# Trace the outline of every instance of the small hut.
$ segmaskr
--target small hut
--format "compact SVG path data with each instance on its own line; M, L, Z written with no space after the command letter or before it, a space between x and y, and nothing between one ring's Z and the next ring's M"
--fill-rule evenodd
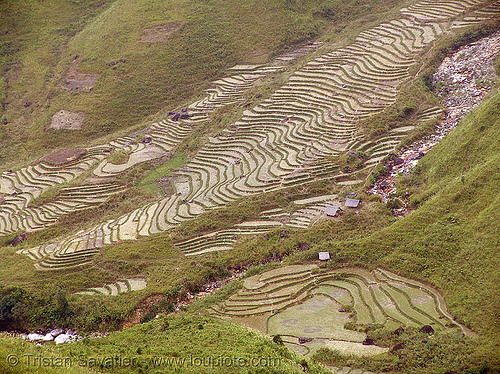
M330 253L328 252L319 252L319 260L322 261L328 261L330 258Z
M358 208L360 201L360 200L355 199L347 198L344 205L349 208Z
M330 205L325 208L325 214L330 217L335 217L341 210L342 209L338 206L334 205Z

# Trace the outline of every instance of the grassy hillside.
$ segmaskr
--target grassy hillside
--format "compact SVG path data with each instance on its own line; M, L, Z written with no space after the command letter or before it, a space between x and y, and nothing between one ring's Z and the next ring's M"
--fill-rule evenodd
M143 122L163 108L170 110L202 92L209 81L221 75L224 70L238 63L263 63L282 51L316 38L327 28L343 25L361 14L368 13L367 4L381 8L398 1L367 0L361 1L312 0L290 1L279 0L225 1L168 0L64 1L47 1L41 2L27 1L5 1L0 4L0 31L2 38L0 68L2 75L0 87L2 139L1 168L6 170L21 159L28 160L39 157L40 148L46 153L51 149L86 143L90 140ZM84 112L86 117L80 131L58 130L47 131L53 115L60 110ZM95 81L86 87L85 80ZM77 80L68 84L69 77Z
M500 289L499 285L500 273L499 233L500 176L498 144L500 140L500 93L496 94L466 117L456 129L422 159L411 183L414 193L412 199L419 202L419 208L406 217L364 239L322 244L316 249L333 251L338 263L361 263L383 266L412 278L423 280L437 286L443 292L449 308L454 316L480 334L481 346L474 349L474 354L479 361L489 362L491 366L499 365Z
M316 363L302 360L272 340L230 322L209 317L205 308L230 296L242 285L237 281L175 315L163 316L188 294L200 291L205 284L230 276L233 270L250 268L246 276L284 265L316 262L318 251L328 251L333 255L328 267L380 267L431 284L442 292L452 315L478 333L479 339L465 339L459 334L438 332L430 343L415 330L408 329L401 339L409 347L409 355L386 355L373 360L348 357L323 350L314 360L333 365L359 366L374 371L437 373L471 367L470 374L483 365L498 367L500 339L500 242L498 236L500 229L500 92L495 92L422 160L412 177L400 178L398 188L409 190L414 211L405 218L395 218L377 196L368 197L359 186L341 185L327 179L238 199L221 209L210 211L169 231L107 246L94 256L90 266L53 271L36 271L31 260L15 252L69 234L95 222L133 210L161 188L150 183L182 166L208 133L217 132L244 110L243 105L215 113L214 120L175 149L182 152L163 165L153 162L143 164L121 177L135 187L95 208L67 216L52 228L30 234L29 241L13 248L7 244L15 236L1 237L0 296L0 329L34 330L38 328L71 327L81 332L112 330L141 321L141 325L128 328L104 338L63 346L38 346L0 336L0 372L89 372L88 368L37 368L23 363L11 369L6 361L7 355L37 354L58 357L142 357L132 372L208 372L203 368L154 367L149 360L155 357L183 358L182 353L203 357L279 358L279 367L214 368L213 372L324 373ZM0 6L4 36L0 62L5 73L0 96L3 101L0 170L28 161L53 148L87 143L112 133L122 133L153 118L155 113L183 105L233 64L265 62L284 51L320 35L333 41L347 23L357 32L364 23L379 23L384 17L376 14L348 23L377 6L386 11L398 1L276 0L227 1L177 0L66 1L62 10L59 1L25 1L4 1ZM232 249L189 258L175 243L243 222L261 219L263 211L277 209L287 214L299 208L294 202L315 195L337 194L341 197L354 190L363 201L360 211L348 210L339 218L321 221L306 230L283 228L238 239ZM361 127L374 138L399 125L417 125L416 113L422 104L437 104L421 79L410 80L402 87L398 101L380 114L364 121ZM115 297L73 295L78 291L138 276L147 278L148 288ZM87 113L82 131L46 131L52 115L62 109ZM96 80L92 90L67 90L68 70ZM431 69L433 53L442 54L438 46L430 53L416 57L424 62L421 70ZM277 86L288 78L287 71L273 83L274 76L254 90ZM372 336L389 346L396 342L388 330ZM95 371L125 373L131 370L99 364ZM433 123L426 123L407 139L431 129ZM408 105L413 105L407 118L401 114ZM54 196L42 194L39 203ZM139 304L143 309L140 315L133 311Z
M498 233L500 229L498 217L500 176L499 160L500 122L500 94L497 93L481 106L466 117L464 121L423 159L413 181L423 184L412 198L421 201L421 207L405 218L361 243L352 243L352 248L364 252L367 258L379 258L386 266L416 277L428 280L442 289L455 315L475 329L492 336L498 336L500 324L500 289L498 284L500 263Z
M0 370L5 373L80 373L89 372L118 373L252 373L303 373L306 368L309 373L328 373L328 371L316 364L302 360L282 346L266 338L239 325L210 318L178 315L159 319L98 340L88 339L81 342L64 346L54 346L36 347L28 343L19 341L14 344L4 338L0 338ZM71 358L63 368L53 367L41 368L27 362L26 354L56 358ZM15 355L20 357L19 365L9 368L4 358L8 355ZM122 359L121 364L117 361L109 361L110 357Z

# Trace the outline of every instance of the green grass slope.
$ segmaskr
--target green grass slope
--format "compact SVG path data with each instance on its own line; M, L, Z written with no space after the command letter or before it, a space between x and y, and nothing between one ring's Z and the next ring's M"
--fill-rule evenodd
M328 371L315 364L300 359L281 345L275 343L269 339L236 324L208 317L176 315L156 320L101 339L86 339L81 342L58 346L49 346L39 347L21 340L15 341L0 337L0 372L5 373L130 373L278 373L288 374L303 373L306 367L309 373L328 373ZM19 357L19 365L9 366L6 359L10 354ZM34 357L43 357L49 360L47 365L34 365ZM56 358L65 359L61 366L57 367Z
M413 178L413 183L420 186L412 197L413 201L420 201L420 207L408 216L366 238L354 241L323 243L319 248L335 251L338 259L382 265L401 274L429 282L438 287L443 292L449 308L454 316L487 338L493 352L498 349L500 328L500 240L498 234L500 230L500 155L499 151L500 133L500 93L496 93L472 112L438 145L422 159ZM497 351L494 357L500 359Z

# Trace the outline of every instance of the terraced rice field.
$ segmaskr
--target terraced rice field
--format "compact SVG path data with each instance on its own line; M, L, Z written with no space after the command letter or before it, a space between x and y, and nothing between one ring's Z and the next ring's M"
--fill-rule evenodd
M263 234L276 227L282 227L280 223L269 221L254 221L236 225L229 229L218 231L181 242L176 244L187 256L197 255L210 252L230 249L242 236L249 235Z
M254 236L260 234L264 234L273 229L281 227L299 228L300 229L308 227L319 219L326 218L325 212L325 208L333 204L341 205L338 199L337 195L325 195L302 200L298 200L293 202L298 208L294 211L288 214L280 208L265 211L261 213L262 220L245 222L241 224L238 224L229 229L214 232L187 240L175 244L188 256L198 255L211 252L231 249L234 244L243 237Z
M280 268L247 278L243 281L243 288L222 303L212 306L210 310L213 315L231 318L237 322L249 325L271 335L280 334L288 345L298 351L306 354L321 347L328 346L356 352L360 355L383 353L378 347L365 347L362 343L366 335L357 331L349 330L344 327L347 322L365 326L373 324L380 324L394 329L400 326L416 326L431 325L434 329L461 328L464 333L470 333L465 328L457 324L447 310L443 298L437 291L426 285L396 275L382 269L372 271L356 268L348 268L332 270L321 269L314 265L294 265ZM298 337L307 337L312 339L305 343L299 343Z
M469 16L465 17L461 20L459 20L452 22L451 28L460 28L478 24L486 20L496 19L500 18L500 4L493 2L493 3L474 12Z
M120 294L135 291L141 290L146 288L147 284L146 280L141 278L131 278L111 284L108 284L102 287L96 288L91 288L85 291L78 292L75 294L84 295L96 295L117 296Z
M1 175L0 192L7 193L0 216L0 232L5 233L43 228L55 221L59 215L86 208L85 204L71 207L61 206L51 214L28 206L34 197L58 184L68 183L87 170L93 170L92 177L104 181L139 163L171 152L218 108L241 101L256 82L269 74L281 71L287 62L315 51L317 57L293 73L287 83L277 89L269 98L261 100L255 107L245 110L240 118L217 136L210 139L180 171L173 173L174 194L136 209L130 213L49 244L20 251L35 260L37 269L58 269L85 264L104 245L166 231L209 210L223 207L239 198L307 183L317 180L344 177L330 158L350 149L362 151L370 156L365 168L374 167L398 145L402 134L410 129L395 129L388 135L372 141L363 139L358 131L357 122L379 112L395 102L399 85L410 78L409 69L416 64L415 57L449 28L450 21L455 21L469 11L480 11L495 15L498 8L480 0L434 1L424 0L401 10L400 17L360 33L352 44L333 50L319 44L309 45L266 66L239 65L232 69L232 76L216 81L205 97L149 126L147 143L126 135L104 146L89 149L86 156L76 162L56 167L41 164ZM293 227L307 227L315 218L314 209L305 208L288 222ZM105 154L110 147L124 150L131 154L127 163L120 165L110 164ZM212 249L193 240L192 244L183 242L186 254L206 253ZM229 231L217 247L225 249L233 236ZM438 112L431 111L422 114L424 120ZM264 229L259 225L255 232Z

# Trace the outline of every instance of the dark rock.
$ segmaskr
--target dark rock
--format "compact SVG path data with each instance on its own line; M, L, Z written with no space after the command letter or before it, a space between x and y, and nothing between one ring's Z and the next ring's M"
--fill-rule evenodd
M30 102L26 102L24 105L25 108L27 108L33 104Z
M300 251L304 251L309 250L310 247L308 243L306 242L301 242L298 244L298 248Z
M280 233L279 237L281 238L279 239L286 237L288 234L288 230L284 229L286 230L284 230L281 232Z
M191 116L187 114L183 114L179 117L182 119L187 119Z
M304 344L312 341L313 339L314 338L306 337L300 337L298 338L299 344Z
M172 117L172 121L178 121L180 117L180 115L181 114L177 113Z
M233 235L232 240L237 240L238 238L238 236L237 235Z
M150 143L152 142L152 138L151 136L147 136L143 139L143 143Z
M390 349L391 354L392 353L396 352L405 348L404 344L402 343L398 343L400 344L397 344Z
M257 94L256 97L258 99L262 97L262 95L261 94Z
M4 125L8 124L8 123L7 119L4 119L3 122Z
M116 70L118 68L115 66L111 69Z
M234 270L236 271L240 271L242 269L241 265L235 265Z
M174 115L177 113L175 111L172 111L168 112L168 115Z
M252 103L247 103L243 105L244 108L248 108L251 104Z
M400 327L390 333L393 335L398 336L399 336L404 332L404 328L402 327Z
M419 331L419 332L427 334L432 334L436 331L431 327L433 326L428 325L424 325Z
M364 345L375 345L375 343L374 339L368 338L368 337L361 343Z
M398 157L393 160L393 164L396 166L400 165L404 163L404 159L403 159L399 157Z
M181 111L182 112L184 113L187 112L187 108L182 108Z
M22 233L14 238L11 243L12 246L16 246L16 245L21 243L25 241L27 236L26 237L26 233Z

